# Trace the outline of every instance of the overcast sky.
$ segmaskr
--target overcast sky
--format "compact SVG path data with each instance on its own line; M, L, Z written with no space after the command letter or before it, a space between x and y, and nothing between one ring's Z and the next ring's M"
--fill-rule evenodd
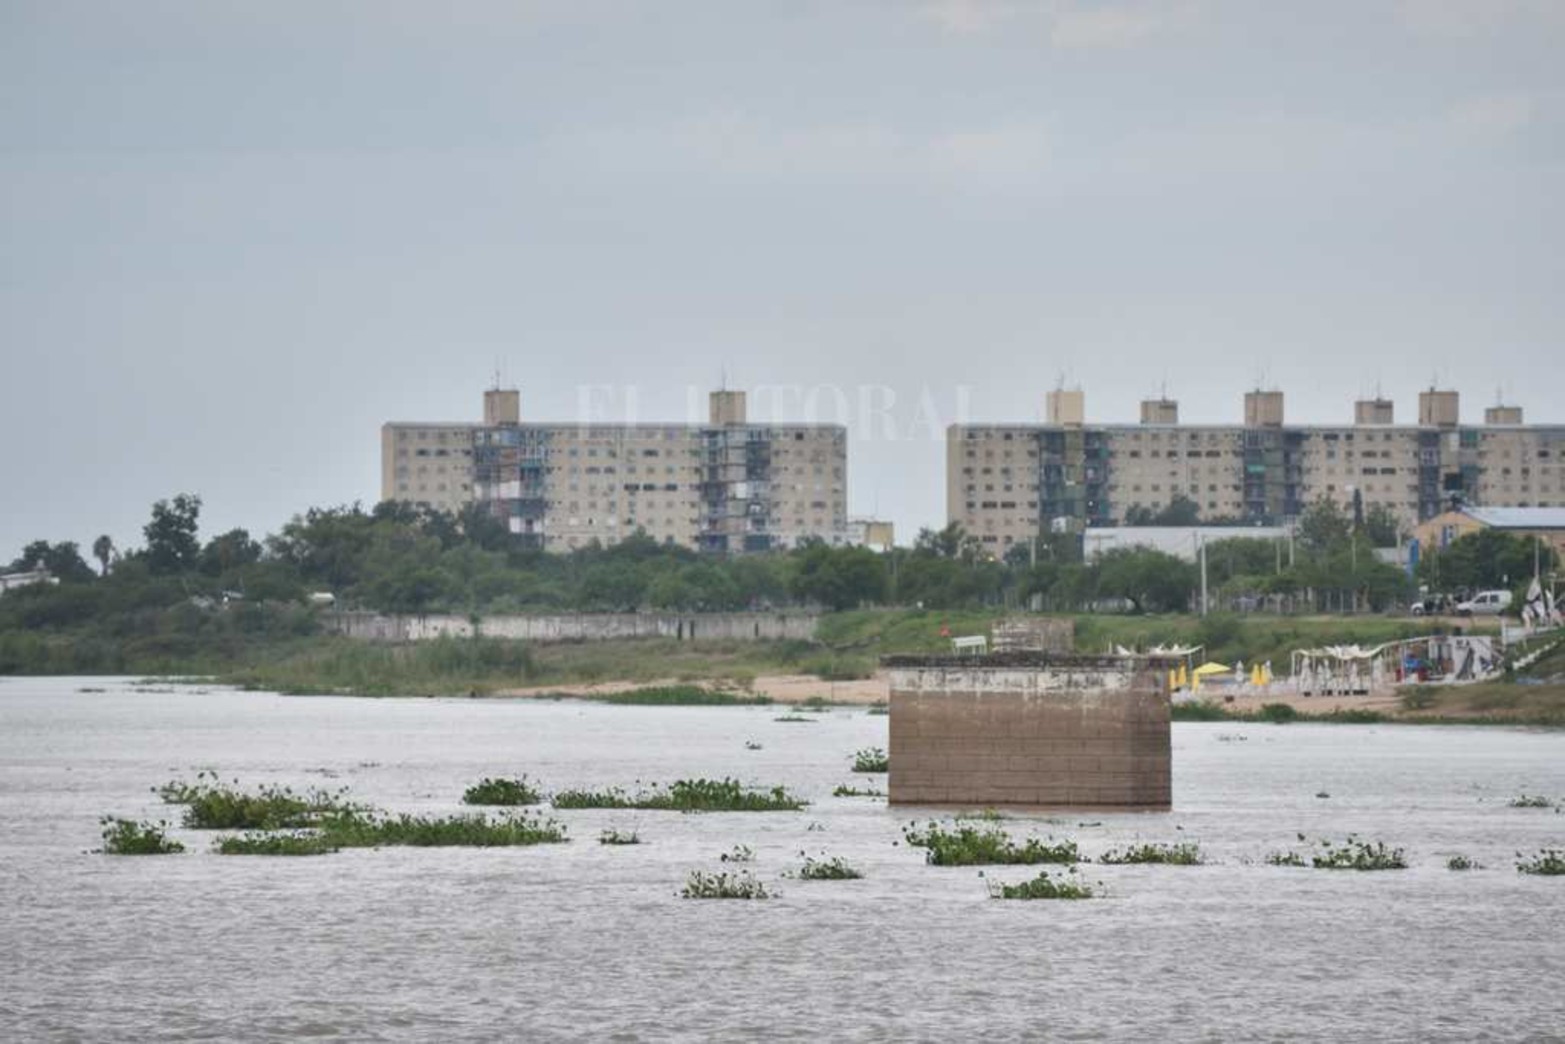
M476 419L495 370L522 389L524 418L575 420L587 394L600 418L681 419L710 386L767 387L775 409L850 423L850 510L893 517L901 539L944 520L942 429L951 419L1039 420L1045 392L1062 381L1084 387L1089 421L1134 421L1139 399L1166 386L1187 421L1238 422L1243 392L1259 383L1284 389L1289 421L1348 422L1355 397L1382 387L1407 422L1432 379L1462 391L1464 421L1502 394L1535 421L1565 422L1565 3L1549 0L1103 3L1009 0L664 3L153 0L0 0L0 563L33 538L139 542L150 502L186 490L204 497L204 536L237 525L268 533L304 507L377 499L382 421Z

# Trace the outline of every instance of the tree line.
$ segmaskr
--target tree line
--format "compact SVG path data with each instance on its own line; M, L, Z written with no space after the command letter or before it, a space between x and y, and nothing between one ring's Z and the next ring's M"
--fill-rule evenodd
M0 600L0 630L68 627L182 607L257 606L300 606L312 592L331 592L339 606L405 613L440 611L480 614L553 611L734 610L803 606L837 610L863 606L918 606L930 609L1025 606L1051 611L1179 612L1196 608L1201 576L1196 564L1147 548L1119 548L1083 561L1078 535L1046 533L997 557L958 525L920 531L912 545L885 552L813 542L784 552L716 557L637 534L610 546L591 545L562 555L518 546L502 524L475 504L455 514L399 502L310 509L260 540L241 528L200 539L200 497L182 494L153 504L140 547L120 549L107 536L93 542L91 566L72 542L33 541L11 564L11 570L46 567L61 583L17 589ZM1286 599L1291 609L1390 608L1410 598L1412 584L1404 570L1376 559L1371 520L1355 517L1323 499L1304 512L1289 548L1269 539L1230 538L1206 544L1208 590L1215 599ZM1517 538L1488 530L1458 540L1420 566L1445 589L1514 586L1531 574L1533 547ZM272 614L255 624L287 630L305 626Z

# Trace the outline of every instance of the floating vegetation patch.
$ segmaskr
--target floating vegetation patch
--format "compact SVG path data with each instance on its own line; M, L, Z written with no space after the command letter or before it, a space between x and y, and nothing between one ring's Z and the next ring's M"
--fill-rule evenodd
M1266 863L1273 866L1304 867L1309 865L1305 858L1297 852L1290 851L1286 852L1274 852L1267 855L1265 859Z
M912 824L904 830L904 837L911 846L926 848L926 863L940 866L961 866L999 864L1068 864L1078 862L1080 857L1076 844L1068 840L1050 844L1034 837L1018 845L1000 828L981 828L960 824L950 831L931 821L922 832Z
M510 779L484 778L478 783L467 788L462 795L462 802L469 805L488 806L524 806L540 803L542 798L539 792L531 787L524 776Z
M764 748L759 742L747 740L744 745L746 750L753 751L758 751Z
M1322 851L1312 856L1311 865L1318 869L1367 871L1407 869L1403 849L1390 849L1382 842L1366 842L1349 835L1346 841L1339 845L1326 840L1321 840Z
M691 872L680 894L685 899L768 899L772 896L764 884L746 870L733 874L722 872L709 873L697 870Z
M889 715L889 706L884 703L877 703L871 705L866 711L866 715L873 715L880 716Z
M1453 871L1465 871L1482 869L1481 864L1464 855L1459 854L1451 857L1447 861L1447 869Z
M1173 844L1146 843L1104 853L1100 858L1100 863L1116 865L1140 864L1201 865L1204 861L1198 845L1190 841Z
M641 687L613 693L595 694L589 698L604 703L624 705L679 706L767 705L773 702L770 697L709 689L699 685L682 685Z
M115 855L151 855L179 853L185 851L185 845L167 836L167 822L138 822L105 815L101 820L103 845L101 853Z
M410 846L415 847L505 847L564 842L568 840L563 826L554 820L518 815L490 817L484 814L431 817L409 815L385 816L352 811L335 814L322 821L322 833L328 841L342 847Z
M861 749L855 753L852 771L859 773L884 773L889 771L889 759L885 750L877 747Z
M214 844L214 850L223 855L300 856L324 855L338 851L340 846L322 834L301 832L275 833L252 831L245 834L218 838Z
M325 816L355 810L345 799L346 788L333 791L314 789L301 794L287 787L264 786L254 793L218 781L215 773L202 772L194 783L173 780L155 790L166 803L186 805L183 824L194 829L273 830L308 828L317 825Z
M815 722L819 720L818 718L799 714L787 714L772 719L776 722L785 723L798 723Z
M850 787L844 784L836 787L831 794L835 797L886 797L886 792L872 788L860 789Z
M780 785L767 790L746 788L734 778L713 779L678 780L666 789L658 788L632 795L616 788L596 792L568 790L557 793L553 799L554 807L561 809L609 808L628 808L693 812L724 811L794 811L804 808L806 803L791 795Z
M1508 801L1508 807L1517 808L1550 808L1553 804L1548 798L1540 795L1532 795L1522 794Z
M840 857L818 860L806 855L797 876L804 880L846 880L863 878L863 874Z
M599 836L599 843L605 845L634 845L642 843L638 833L634 831L621 831L613 829L604 829Z
M720 856L720 861L727 863L749 863L754 861L755 853L750 846L738 843L734 848Z
M1093 898L1095 893L1092 887L1077 879L1074 867L1057 876L1051 876L1048 871L1041 871L1036 878L1013 885L991 880L987 883L991 898L1013 900L1030 900L1057 899L1072 900Z
M1554 876L1565 875L1565 850L1544 849L1531 857L1524 859L1517 852L1518 860L1516 867L1518 872L1531 875Z

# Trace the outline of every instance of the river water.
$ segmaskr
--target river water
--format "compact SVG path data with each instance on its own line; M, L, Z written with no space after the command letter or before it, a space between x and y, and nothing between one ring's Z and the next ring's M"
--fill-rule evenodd
M1082 867L1109 895L1090 902L993 902L977 869L928 867L900 833L916 813L872 799L830 797L837 784L884 785L848 770L855 749L886 744L887 718L839 708L806 723L775 722L779 708L636 708L569 702L355 699L148 688L123 679L6 679L0 691L0 1040L265 1039L310 1036L365 1040L973 1039L1558 1039L1565 1031L1565 879L1517 874L1514 853L1565 846L1565 814L1506 806L1519 793L1565 798L1565 733L1501 728L1175 724L1172 814L1013 816L1009 831L1074 838L1088 855L1131 840L1199 842L1211 862L1201 867ZM214 856L208 833L178 829L186 854L129 859L96 855L100 815L178 819L148 788L206 767L248 785L349 786L354 797L394 811L457 812L462 789L482 776L526 774L549 789L732 775L759 785L783 784L813 803L801 813L562 812L572 843L513 849L380 849L298 859ZM1351 833L1406 848L1410 870L1351 874L1266 865L1266 853ZM718 856L742 843L754 850L753 872L781 893L769 902L688 901L676 896L689 870L726 868ZM785 877L804 853L844 857L867 875L857 882L807 882ZM596 843L602 828L636 829L646 844L618 847ZM1456 852L1484 865L1466 874L1445 869ZM989 876L1021 881L1027 868L990 868Z

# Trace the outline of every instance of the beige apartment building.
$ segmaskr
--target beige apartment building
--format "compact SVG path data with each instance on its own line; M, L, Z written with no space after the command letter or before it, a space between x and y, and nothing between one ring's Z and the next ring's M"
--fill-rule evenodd
M405 500L453 512L473 502L485 504L525 544L563 552L595 542L611 544L640 530L656 540L714 552L745 552L791 547L814 537L839 545L848 541L846 431L841 425L748 424L743 391L712 392L708 424L522 423L517 390L497 389L486 392L483 424L386 424L382 430L382 500Z
M1197 505L1202 519L1224 518L1245 524L1283 524L1298 516L1308 504L1324 496L1349 509L1356 491L1366 510L1378 504L1389 509L1409 528L1458 502L1486 506L1565 506L1565 425L1524 425L1519 406L1487 408L1482 425L1461 425L1458 392L1432 389L1420 394L1418 423L1396 425L1393 402L1379 398L1356 402L1353 424L1287 426L1282 391L1254 391L1245 395L1242 425L1180 425L1177 402L1164 398L1143 401L1140 424L1088 425L1080 389L1049 392L1044 425L953 425L947 433L947 515L996 553L1041 531L1121 524L1134 508L1158 511L1182 494Z

